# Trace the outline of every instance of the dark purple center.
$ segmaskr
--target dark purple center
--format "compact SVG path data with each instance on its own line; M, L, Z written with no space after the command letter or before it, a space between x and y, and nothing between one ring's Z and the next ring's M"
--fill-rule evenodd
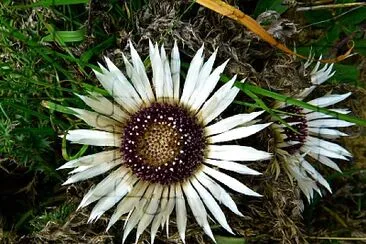
M283 132L287 137L285 140L286 142L291 141L296 141L301 142L295 145L284 148L291 154L299 150L301 147L305 142L307 136L308 130L307 120L302 108L295 106L289 106L283 110L291 115L283 120L289 123L296 123L290 126L296 131L294 131L289 128L285 127Z
M203 161L206 145L203 127L198 121L195 116L186 109L179 105L164 103L154 103L148 107L142 109L132 116L126 124L122 139L121 151L126 165L131 168L135 175L144 180L156 183L165 184L169 184L182 181L190 177Z

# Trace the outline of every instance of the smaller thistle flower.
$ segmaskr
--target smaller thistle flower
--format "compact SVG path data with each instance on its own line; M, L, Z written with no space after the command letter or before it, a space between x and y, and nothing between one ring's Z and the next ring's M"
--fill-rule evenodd
M159 227L166 225L168 231L169 217L175 207L177 227L181 239L184 243L187 221L187 202L198 224L210 238L215 240L208 222L206 207L219 224L228 231L232 233L225 216L217 202L221 203L236 214L242 216L234 201L220 183L239 193L258 197L260 195L219 169L236 172L240 174L257 175L261 173L247 167L242 161L268 160L272 154L246 146L227 144L227 142L247 137L260 131L272 123L258 124L252 123L262 112L235 115L214 123L213 122L232 102L240 90L234 86L236 76L212 94L228 61L213 69L217 49L205 63L202 47L192 59L182 91L180 93L180 58L176 43L173 48L170 62L163 47L154 46L150 42L150 55L152 71L152 83L148 77L143 63L130 41L132 65L123 54L127 77L106 57L107 69L100 64L101 72L94 71L98 79L113 98L115 103L94 92L87 96L77 95L96 112L71 107L78 117L94 128L93 130L79 129L68 131L65 139L74 143L105 147L116 147L102 152L82 157L64 164L60 169L75 168L64 185L88 179L114 169L109 175L86 194L80 203L79 208L87 206L93 202L98 201L91 213L89 222L95 221L108 210L117 205L108 225L107 230L123 216L127 214L124 227L123 243L131 231L136 227L136 241L150 224L151 243L153 243Z
M292 129L283 124L277 123L273 124L272 127L276 134L276 153L278 158L284 165L286 172L297 181L299 187L310 203L312 199L315 191L322 195L320 185L324 187L330 192L332 192L328 183L324 178L308 161L317 161L335 170L342 172L333 159L339 159L348 161L352 157L351 153L339 145L329 141L326 139L335 139L348 135L334 128L339 128L348 127L355 124L347 122L319 112L313 111L296 106L280 104L277 107L282 109L287 114L279 116L292 127ZM312 86L305 89L295 97L301 100L307 97L316 87L324 82L334 75L335 71L332 71L333 64L330 65L326 64L321 69L319 60L309 75L311 80ZM308 103L322 108L326 108L342 101L351 95L350 92L345 94L330 94L308 101ZM333 111L343 114L347 114L351 111L347 109L330 109ZM305 69L310 66L312 60L308 60L305 64Z

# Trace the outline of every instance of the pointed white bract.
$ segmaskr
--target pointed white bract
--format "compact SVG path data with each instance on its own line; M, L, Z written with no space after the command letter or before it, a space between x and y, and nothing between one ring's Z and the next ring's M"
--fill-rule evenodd
M239 139L250 136L262 130L271 124L272 123L268 123L264 124L257 124L249 126L236 128L222 133L218 135L215 135L211 137L209 137L210 142L212 143L223 142L232 140Z
M122 130L122 125L121 123L110 118L95 112L87 111L87 110L69 107L69 109L70 109L75 112L77 117L85 121L88 125L100 130L104 130L105 131L119 134Z
M111 102L100 94L91 92L89 96L84 96L76 94L76 95L95 111L101 114L106 115L120 122L124 122L127 117L128 117L127 113L122 110L118 105Z
M278 132L279 136L277 146L278 150L277 154L284 163L285 169L297 182L299 187L310 203L316 191L321 196L322 194L321 186L331 192L331 187L321 174L315 169L311 163L317 161L337 171L341 172L340 168L332 159L348 160L352 157L351 153L341 146L333 142L328 141L325 139L335 139L348 135L336 129L337 127L341 128L351 126L355 124L339 119L327 114L293 106L287 106L283 104L279 107L288 112L298 114L294 116L291 114L280 116L297 131L297 135L284 125L274 124L271 127ZM319 85L323 83L333 76L336 71L332 71L333 64L329 65L327 64L320 68L321 64L319 60L309 75L313 86L305 89L294 97L303 100ZM323 108L335 105L349 97L351 93L343 94L330 94L308 101L311 104ZM342 109L336 108L331 110L343 114L351 112L347 109ZM304 66L306 70L311 64L312 60L309 59Z
M222 188L222 187L209 177L203 172L198 172L195 177L198 181L209 190L209 191L218 201L218 202L223 204L227 207L234 213L240 216L243 216L239 211L235 203L231 197L226 190Z
M105 212L115 207L107 228L108 229L124 215L123 242L127 242L128 234L136 227L136 243L144 231L150 227L151 243L153 243L160 227L166 227L168 236L170 217L174 211L179 238L184 242L188 219L187 215L189 207L198 224L209 237L215 240L209 224L208 210L216 221L229 232L233 233L221 208L220 203L237 215L242 216L231 196L222 185L242 194L257 197L261 196L234 178L219 170L221 169L244 175L259 175L260 173L246 166L243 162L270 159L271 154L251 147L238 145L232 141L248 137L268 127L272 123L258 124L254 121L263 111L241 114L212 123L232 102L240 90L235 86L236 76L213 93L228 62L228 60L214 69L217 50L204 62L203 45L192 59L185 81L181 84L181 63L178 47L175 42L170 57L163 46L159 47L149 42L149 50L152 73L152 77L148 77L144 64L130 41L130 60L122 54L126 75L105 57L106 67L100 64L100 71L94 71L98 79L114 100L113 102L98 93L91 93L87 96L78 95L93 111L70 107L77 117L95 129L77 129L66 132L65 139L71 142L99 147L115 147L105 151L74 159L63 165L58 169L73 169L70 173L70 178L63 184L69 184L88 179L112 170L103 180L89 190L80 203L79 208L85 207L96 201L90 215L89 222L97 221ZM153 166L156 171L160 170L160 162L166 155L153 157L154 162L142 166L136 170L133 159L127 157L130 140L125 139L141 126L137 122L145 123L141 127L148 125L149 115L142 122L138 117L133 127L129 123L142 111L147 111L154 106L158 107L157 112L175 106L186 109L196 120L204 142L204 151L197 167L192 173L182 180L170 182L158 182L149 180L151 175L140 176L139 171ZM158 175L163 179L179 168L171 167ZM163 144L173 133L166 129L164 137L159 137ZM330 136L343 135L334 131L320 131ZM189 144L192 140L183 136L180 143ZM321 158L324 164L336 167L331 161ZM308 172L321 179L312 168L308 167ZM175 119L173 115L166 117L168 121ZM337 147L347 157L347 152ZM141 154L136 154L134 158L139 158ZM151 123L157 123L155 118ZM178 148L178 153L184 153ZM184 116L176 119L183 120ZM127 130L132 127L132 132ZM164 117L160 114L159 119ZM323 142L324 146L329 146Z
M179 235L182 241L185 243L185 234L187 218L186 208L185 203L185 199L184 199L180 183L177 183L175 186L176 207L177 229L178 228ZM168 227L167 225L167 229L168 231Z
M132 43L133 42L129 41L130 46L132 63L133 63L133 67L140 78L140 82L142 85L146 94L146 95L150 102L152 102L154 99L154 94L149 81L148 77L146 73L145 67L140 57L132 44ZM145 99L144 102L146 102Z
M204 232L214 241L215 241L212 231L208 223L207 218L207 213L203 204L199 196L196 191L192 186L191 183L187 181L181 185L186 196L187 201L198 224L199 225L203 228Z
M77 129L75 130L71 130L67 132L66 136L66 140L68 140L72 142L73 143L90 145L97 146L106 146L119 147L120 145L120 134L103 131L92 130L84 129Z
M174 45L171 55L171 64L170 62L171 71L173 86L173 90L174 98L175 100L179 100L180 92L180 57L178 47L176 42L175 40Z
M203 55L202 57L204 45L203 47L203 44L202 46L195 55L192 60L189 67L183 89L182 95L180 99L180 100L183 104L187 104L195 88L198 81L199 73L201 69L203 62Z

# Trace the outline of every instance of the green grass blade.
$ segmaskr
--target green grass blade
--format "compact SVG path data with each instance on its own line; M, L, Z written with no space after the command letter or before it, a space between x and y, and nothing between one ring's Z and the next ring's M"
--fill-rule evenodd
M275 118L280 122L290 129L291 130L296 133L299 133L293 128L285 121L271 109L267 107L265 103L257 96L249 90L241 90L243 91L256 102L257 105L267 112L274 118Z
M80 60L83 63L88 63L89 60L94 56L98 54L102 53L102 51L110 47L115 44L116 40L116 38L113 34L112 36L108 38L104 41L94 47L89 49L81 55Z
M76 112L75 112L68 108L64 106L57 104L54 103L49 101L42 101L41 104L43 106L51 110L52 110L63 113L72 115L76 115Z
M13 7L18 8L24 8L41 7L46 7L62 5L70 5L81 4L85 4L89 2L89 0L41 0L34 3L22 5L16 5Z
M41 39L44 42L52 42L56 41L57 43L57 39L61 40L64 43L75 42L79 42L84 40L85 36L85 29L79 29L81 30L71 31L54 31Z
M66 136L64 136L62 138L62 155L64 159L68 161L76 159L84 155L89 146L84 144L81 148L76 154L72 156L68 154L67 149L67 143ZM66 131L65 135L68 133Z
M244 238L230 237L215 235L215 238L217 242L217 244L245 244L246 242L246 240Z
M99 88L93 85L83 82L81 82L80 85L88 91L91 92L95 92L107 97L110 97L110 94L105 90L101 88Z
M238 87L244 91L249 90L254 93L260 95L274 99L288 104L297 106L314 111L323 113L329 115L330 115L340 120L342 120L354 123L361 126L366 126L366 120L352 116L347 115L338 113L325 108L321 108L299 100L283 95L261 88L257 86L251 85L247 83L243 83L245 84L238 84Z

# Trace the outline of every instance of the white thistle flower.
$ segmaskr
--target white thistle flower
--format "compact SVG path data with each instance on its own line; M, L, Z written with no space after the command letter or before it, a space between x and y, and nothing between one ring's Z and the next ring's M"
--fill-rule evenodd
M277 135L277 155L284 164L287 173L291 176L298 182L298 186L310 202L314 195L314 191L318 192L321 197L322 194L319 186L323 186L330 192L332 192L328 183L318 171L310 164L308 158L312 161L317 161L335 170L342 172L333 159L349 160L353 156L346 149L337 144L326 139L335 139L348 135L336 129L354 125L354 123L347 122L322 113L290 105L284 105L283 103L277 106L289 114L279 116L293 128L296 132L286 127L286 125L278 123L272 125ZM309 75L311 80L312 86L305 89L295 97L301 100L306 98L316 87L324 82L334 75L335 71L332 71L333 64L325 64L321 70L319 60ZM352 94L350 92L345 94L330 94L308 101L308 103L322 108L326 108L344 100ZM343 114L347 114L351 111L347 109L330 109L333 111ZM305 64L305 69L310 66L312 60L308 60Z
M222 169L248 175L259 175L260 173L247 167L243 162L270 159L271 154L248 146L225 144L230 141L250 136L267 127L271 123L261 124L249 123L263 112L240 114L212 123L233 101L239 90L234 84L236 76L211 95L228 61L213 69L217 49L205 63L202 48L198 50L191 62L182 91L180 93L180 59L178 47L175 42L170 61L164 49L150 43L150 56L153 76L150 82L143 63L130 41L131 55L131 63L123 56L127 77L106 57L107 69L100 64L101 72L95 71L96 76L113 98L114 102L96 93L92 93L88 96L78 95L86 104L96 112L70 107L82 119L95 129L78 129L69 131L65 138L74 143L114 148L67 162L59 169L74 168L64 185L87 179L114 170L86 194L80 204L79 209L97 201L88 222L96 221L104 213L117 204L107 228L108 229L123 216L127 214L124 226L123 241L136 226L136 240L150 224L151 243L153 243L159 227L166 225L168 231L169 217L175 207L177 227L181 239L184 243L187 220L187 202L197 222L209 237L214 240L208 221L207 209L219 224L232 234L224 214L218 204L220 202L236 214L242 216L228 192L220 185L223 184L237 192L252 196L261 196L237 180L218 170Z

